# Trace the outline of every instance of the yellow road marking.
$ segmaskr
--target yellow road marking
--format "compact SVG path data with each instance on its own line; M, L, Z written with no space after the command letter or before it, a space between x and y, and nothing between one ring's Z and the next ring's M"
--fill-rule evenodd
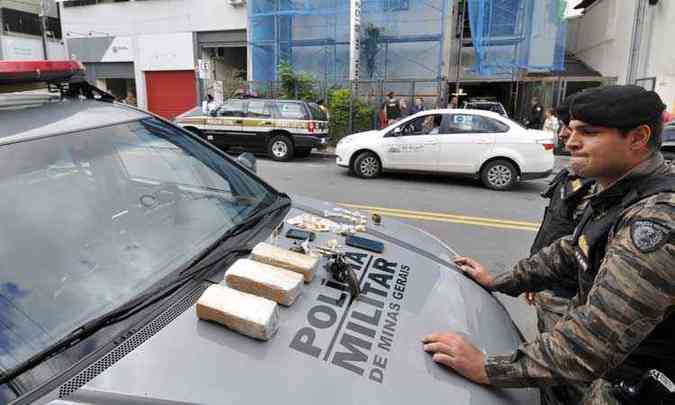
M540 228L538 223L504 220L479 217L454 215L429 212L412 211L352 204L338 204L345 207L365 210L369 212L375 212L381 215L391 217L414 219L465 224L506 229L511 229L535 232Z

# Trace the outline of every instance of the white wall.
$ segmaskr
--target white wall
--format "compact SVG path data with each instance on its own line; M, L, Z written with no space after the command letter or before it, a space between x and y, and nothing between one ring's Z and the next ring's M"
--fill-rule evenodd
M195 69L194 41L193 32L205 31L241 30L247 27L247 7L233 7L223 0L156 0L154 1L136 1L100 4L88 6L62 8L61 18L64 38L99 36L125 37L130 39L134 63L137 101L140 107L147 107L145 71L160 70L188 70Z
M163 0L159 1L136 1L100 4L88 6L62 8L61 16L64 35L70 31L74 37L87 36L90 31L95 31L94 35L125 36L129 35L160 34L179 32L212 31L245 29L247 25L247 16L246 7L233 7L223 0Z
M618 78L617 84L626 84L629 68L629 61L636 5L635 1L615 0L601 0L588 8L583 16L570 21L570 32L568 40L568 49L589 66L598 71L604 76ZM675 54L672 50L675 37L675 2L671 0L662 0L655 6L647 6L638 61L637 78L656 77L656 90L671 111L675 112Z

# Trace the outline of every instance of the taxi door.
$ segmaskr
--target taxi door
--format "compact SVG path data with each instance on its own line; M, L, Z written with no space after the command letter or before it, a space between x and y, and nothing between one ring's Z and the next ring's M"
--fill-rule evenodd
M383 164L385 168L397 170L436 171L438 166L438 162L440 150L439 140L437 134L425 133L427 132L422 123L427 116L423 116L415 119L409 119L404 121L386 134L383 139L383 152L384 160Z

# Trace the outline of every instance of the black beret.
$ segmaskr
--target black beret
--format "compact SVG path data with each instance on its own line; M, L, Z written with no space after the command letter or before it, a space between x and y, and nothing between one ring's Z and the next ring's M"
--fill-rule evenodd
M557 117L566 125L564 126L569 126L570 118L570 108L574 98L578 93L572 95L567 97L555 110Z
M571 119L579 120L592 125L613 128L633 128L660 119L666 107L657 93L635 85L612 85L588 89L574 95L570 109Z

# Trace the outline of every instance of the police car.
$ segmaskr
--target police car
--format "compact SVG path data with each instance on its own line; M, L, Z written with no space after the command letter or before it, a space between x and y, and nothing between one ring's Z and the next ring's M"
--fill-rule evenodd
M249 99L231 99L207 113L200 108L196 108L177 117L175 123L183 127L224 149L236 147L257 152L266 152L268 156L275 160L282 161L292 160L294 156L301 157L309 156L312 149L326 147L328 140L328 124L327 117L316 104L293 100Z
M439 109L419 112L381 130L369 131L348 136L339 141L336 148L336 164L363 178L376 178L384 171L398 171L462 175L481 179L486 187L496 190L509 190L520 180L529 180L548 177L554 168L553 137L544 131L525 129L514 121L490 111L462 109Z
M280 309L278 332L268 341L257 341L196 317L195 302L208 287L221 282L230 265L263 240L289 249L293 241L284 236L290 220L308 214L320 218L335 205L279 192L257 177L249 160L246 167L192 133L146 111L114 102L112 97L83 81L82 65L75 61L26 63L0 62L0 241L0 403L77 404L373 404L432 403L513 404L534 403L538 394L532 390L496 390L476 385L434 363L422 349L421 338L433 331L451 329L466 335L488 354L512 352L523 340L497 299L464 276L451 262L455 252L429 234L393 220L369 225L360 235L385 244L381 254L352 247L343 251L362 293L356 296L322 267L292 306ZM314 245L334 241L344 246L344 237L331 232L318 232ZM49 91L35 90L36 82L48 81Z

